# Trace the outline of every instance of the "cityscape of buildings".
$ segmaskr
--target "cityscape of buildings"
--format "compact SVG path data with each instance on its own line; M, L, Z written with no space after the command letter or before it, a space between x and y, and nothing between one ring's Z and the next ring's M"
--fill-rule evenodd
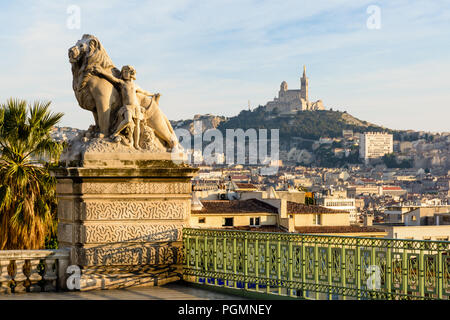
M190 149L186 150L200 171L193 181L193 190L191 226L202 228L231 228L285 232L324 233L329 234L420 239L448 240L450 233L450 174L448 153L439 159L439 153L450 147L450 134L432 136L420 134L417 140L409 141L394 140L393 134L382 132L355 133L351 130L343 130L341 138L322 137L312 143L312 149L328 148L336 158L348 157L351 153L357 151L361 164L348 164L343 168L327 168L314 165L315 156L313 152L292 148L288 151L280 150L280 160L270 163L279 167L276 175L261 174L262 165L225 165L226 154L215 153L213 165L206 165L201 150ZM308 99L308 81L304 67L300 90L288 90L286 81L282 83L278 98L266 105L267 113L276 109L281 113L322 110L322 102L310 103ZM66 127L53 129L53 137L60 141L69 140L78 134L81 130ZM387 155L393 155L397 162L408 160L414 165L408 168L390 168L381 160ZM213 127L224 120L214 118L211 122ZM196 121L203 121L199 115ZM428 154L432 159L426 161Z
M0 300L78 300L110 300L128 315L132 309L119 307L119 300L157 300L144 308L153 314L161 307L165 318L188 319L236 317L280 318L305 306L318 309L310 300L331 300L348 301L392 300L399 311L406 300L450 300L450 128L448 124L448 90L445 86L449 62L445 54L450 10L438 3L357 2L321 3L253 1L236 3L187 1L158 3L146 1L109 3L82 1L71 3L44 1L25 5L20 2L1 5L4 23L2 60L6 61L0 109ZM179 300L170 304L158 300ZM337 314L336 303L329 310Z
M449 240L450 229L450 133L437 134L423 133L414 133L416 138L395 140L393 133L368 131L360 133L345 128L339 138L323 136L316 140L294 137L289 149L280 149L279 159L270 161L270 165L279 167L274 175L262 174L263 164L226 164L226 154L215 152L212 164L206 164L201 150L193 149L185 150L191 158L191 164L200 168L198 175L193 179L192 205L190 225L199 228L229 228L243 230L308 233L429 240ZM308 96L308 80L304 66L300 89L289 90L286 81L282 82L278 97L263 106L268 115L275 113L287 115L298 112L324 110L323 101L310 102ZM325 150L336 159L356 159L359 163L347 162L344 166L326 167L316 164L320 150ZM193 118L204 126L203 130L215 128L227 118L208 115ZM78 134L81 130L66 127L53 129L53 137L60 141L69 140ZM311 145L310 149L297 148L296 142L307 140ZM193 123L187 123L189 131L194 132ZM182 121L176 123L175 128L187 124Z
M191 224L198 227L233 228L249 230L261 230L348 235L358 235L423 240L448 240L450 233L450 173L439 176L419 170L392 169L356 166L349 169L310 168L299 166L282 166L275 176L263 176L258 173L258 167L237 165L233 167L200 166L200 172L193 182L193 204Z

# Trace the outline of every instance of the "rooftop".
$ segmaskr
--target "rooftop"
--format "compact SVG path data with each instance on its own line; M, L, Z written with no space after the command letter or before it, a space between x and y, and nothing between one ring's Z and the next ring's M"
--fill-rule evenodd
M348 211L342 210L337 210L331 209L316 205L309 205L288 201L287 202L287 212L290 214L307 214L322 213L331 214L336 213L334 214L343 213L348 213Z
M296 232L301 233L315 234L324 233L360 233L375 232L379 232L381 233L385 231L378 228L372 227L349 226L348 226L308 226L304 227L295 227Z
M260 226L238 226L231 228L234 230L247 231L266 232L285 232L287 231L275 225L262 225Z
M235 185L240 189L253 189L257 190L258 189L254 184L248 183L243 183L235 182Z
M232 213L269 213L278 214L278 209L266 203L256 199L249 199L247 200L202 200L201 202L204 207L200 210L192 210L192 214L209 214Z

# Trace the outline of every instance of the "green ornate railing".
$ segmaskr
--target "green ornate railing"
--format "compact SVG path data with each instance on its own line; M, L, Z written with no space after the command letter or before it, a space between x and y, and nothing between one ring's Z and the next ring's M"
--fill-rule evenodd
M184 280L209 285L228 287L263 293L302 298L325 299L450 299L450 241L426 241L336 236L220 230L184 228L183 233L184 263Z

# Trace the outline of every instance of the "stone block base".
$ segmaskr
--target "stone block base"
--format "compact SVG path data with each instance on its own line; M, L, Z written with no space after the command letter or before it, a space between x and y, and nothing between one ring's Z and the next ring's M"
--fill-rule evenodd
M120 164L113 163L117 166L80 167L58 168L53 171L57 179L58 215L59 220L58 231L58 246L70 249L70 264L79 266L82 271L81 285L83 290L114 288L147 285L155 285L180 279L173 266L181 264L182 251L181 244L183 227L189 226L191 207L191 179L196 173L197 169L167 160L153 160L151 154Z

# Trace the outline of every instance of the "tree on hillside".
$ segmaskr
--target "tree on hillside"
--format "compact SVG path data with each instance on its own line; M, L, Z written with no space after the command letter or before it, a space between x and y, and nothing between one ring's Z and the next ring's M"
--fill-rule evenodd
M403 160L399 163L397 162L396 157L394 153L389 153L391 154L385 154L382 158L383 161L385 165L389 168L411 168L412 166L413 165L411 160L409 161L405 159Z
M55 201L55 180L48 171L49 163L58 159L63 147L50 137L51 129L59 122L63 115L62 113L51 113L49 109L50 102L35 102L32 106L23 100L10 99L4 104L0 105L0 244L0 250L9 249L39 249L44 247L45 239L55 231L56 221L54 214Z

